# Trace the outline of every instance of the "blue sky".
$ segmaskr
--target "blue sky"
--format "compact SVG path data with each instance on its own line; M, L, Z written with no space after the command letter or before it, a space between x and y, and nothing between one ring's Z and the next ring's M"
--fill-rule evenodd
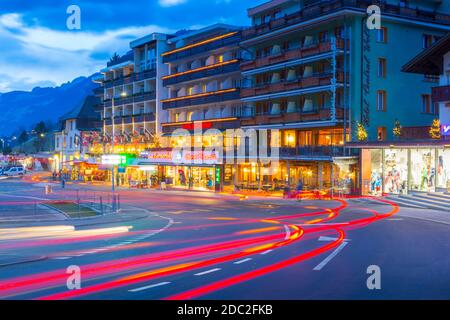
M93 0L0 0L0 93L15 90L29 90L36 86L54 86L71 80L79 76L88 76L102 68L110 56L115 52L122 54L128 50L130 41L141 36L154 32L172 32L182 29L194 29L220 22L247 26L250 22L246 14L246 9L267 1L263 0ZM68 30L66 26L67 15L66 10L68 6L75 4L81 8L81 30Z

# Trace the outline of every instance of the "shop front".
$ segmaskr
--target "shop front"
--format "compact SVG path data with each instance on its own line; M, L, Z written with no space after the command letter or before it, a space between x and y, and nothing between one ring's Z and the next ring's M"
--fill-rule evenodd
M427 192L446 191L450 190L450 148L444 145L437 143L433 144L412 146L405 143L386 147L380 146L377 148L362 148L361 159L362 185L362 194L367 195L398 194L407 194L410 192Z
M264 165L253 162L237 165L236 176L236 185L239 190L253 190L273 192L281 192L287 188L293 189L298 188L304 191L319 190L326 192L330 192L332 188L336 192L341 192L345 194L352 194L356 193L358 164L357 160L353 159L335 159L332 161L309 161L287 160L280 160L276 166ZM225 172L227 172L227 166L225 166Z
M147 151L141 153L139 159L136 160L136 165L139 171L145 172L148 180L148 184L153 187L165 187L204 191L221 191L223 188L223 181L224 177L223 168L218 152L202 150L195 151L171 149Z

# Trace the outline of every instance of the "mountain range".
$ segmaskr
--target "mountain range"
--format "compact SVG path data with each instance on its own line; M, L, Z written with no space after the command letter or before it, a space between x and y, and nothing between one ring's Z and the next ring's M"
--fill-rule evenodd
M0 136L6 136L16 134L23 129L28 130L35 124L40 121L48 121L55 122L63 115L79 105L87 95L93 94L92 90L96 88L98 84L93 83L92 79L95 75L88 77L80 77L56 87L36 87L30 91L14 91L0 94L0 112L2 120L0 123Z

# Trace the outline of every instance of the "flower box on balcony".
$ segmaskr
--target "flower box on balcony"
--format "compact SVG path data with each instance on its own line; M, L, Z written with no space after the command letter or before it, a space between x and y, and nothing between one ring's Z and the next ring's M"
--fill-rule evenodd
M323 86L324 85L329 85L331 82L331 76L321 76L319 79L319 85Z
M318 86L319 84L319 78L315 77L309 77L301 80L301 83L302 87L307 87Z
M301 80L296 80L294 81L290 81L285 83L284 88L286 91L291 90L299 89L301 86Z
M241 89L241 97L243 97L254 96L255 94L255 90L252 88L243 88L245 89Z
M294 49L286 52L284 56L285 56L285 60L289 60L298 59L302 58L302 51L299 49Z
M254 69L255 67L255 61L253 60L249 61L243 61L240 66L241 68L241 70L247 70Z
M331 44L330 42L326 42L324 43L320 43L319 46L319 52L321 53L325 53L331 51Z
M302 55L303 57L308 56L315 55L319 54L319 46L317 45L313 45L302 49Z

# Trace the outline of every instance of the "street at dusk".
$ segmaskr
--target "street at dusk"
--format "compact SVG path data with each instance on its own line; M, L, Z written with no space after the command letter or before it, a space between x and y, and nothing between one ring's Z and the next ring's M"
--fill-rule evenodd
M337 314L341 303L353 315L353 304L378 312L383 304L410 302L399 309L412 311L423 302L439 304L450 302L450 0L135 0L131 2L100 0L59 1L55 0L15 1L0 0L0 275L0 301L21 310L23 304L38 300L35 305L82 311L91 303L98 312L122 312L147 310L158 319L268 319L303 315L305 309Z
M41 184L2 180L0 198L2 210L1 225L7 224L11 231L2 227L0 247L6 258L1 263L14 263L16 259L28 259L36 261L1 266L0 293L2 298L17 299L265 299L449 299L448 286L450 220L446 214L433 213L434 222L421 217L421 210L398 207L395 203L377 199L366 199L299 201L274 199L241 199L235 196L165 191L120 190L122 210L118 213L95 219L78 219L73 222L58 216L37 218L32 227L19 215L14 222L5 222L15 208L33 207L35 199L44 199ZM68 291L66 285L68 265L80 265L82 277L81 290ZM382 275L381 290L370 291L366 286L367 268L372 265L379 265ZM65 190L56 187L53 194L59 198L69 198L75 195L75 187L69 187ZM76 226L73 232L57 232L57 226ZM90 187L91 192L101 192L102 188ZM26 231L20 232L24 225L28 226Z

